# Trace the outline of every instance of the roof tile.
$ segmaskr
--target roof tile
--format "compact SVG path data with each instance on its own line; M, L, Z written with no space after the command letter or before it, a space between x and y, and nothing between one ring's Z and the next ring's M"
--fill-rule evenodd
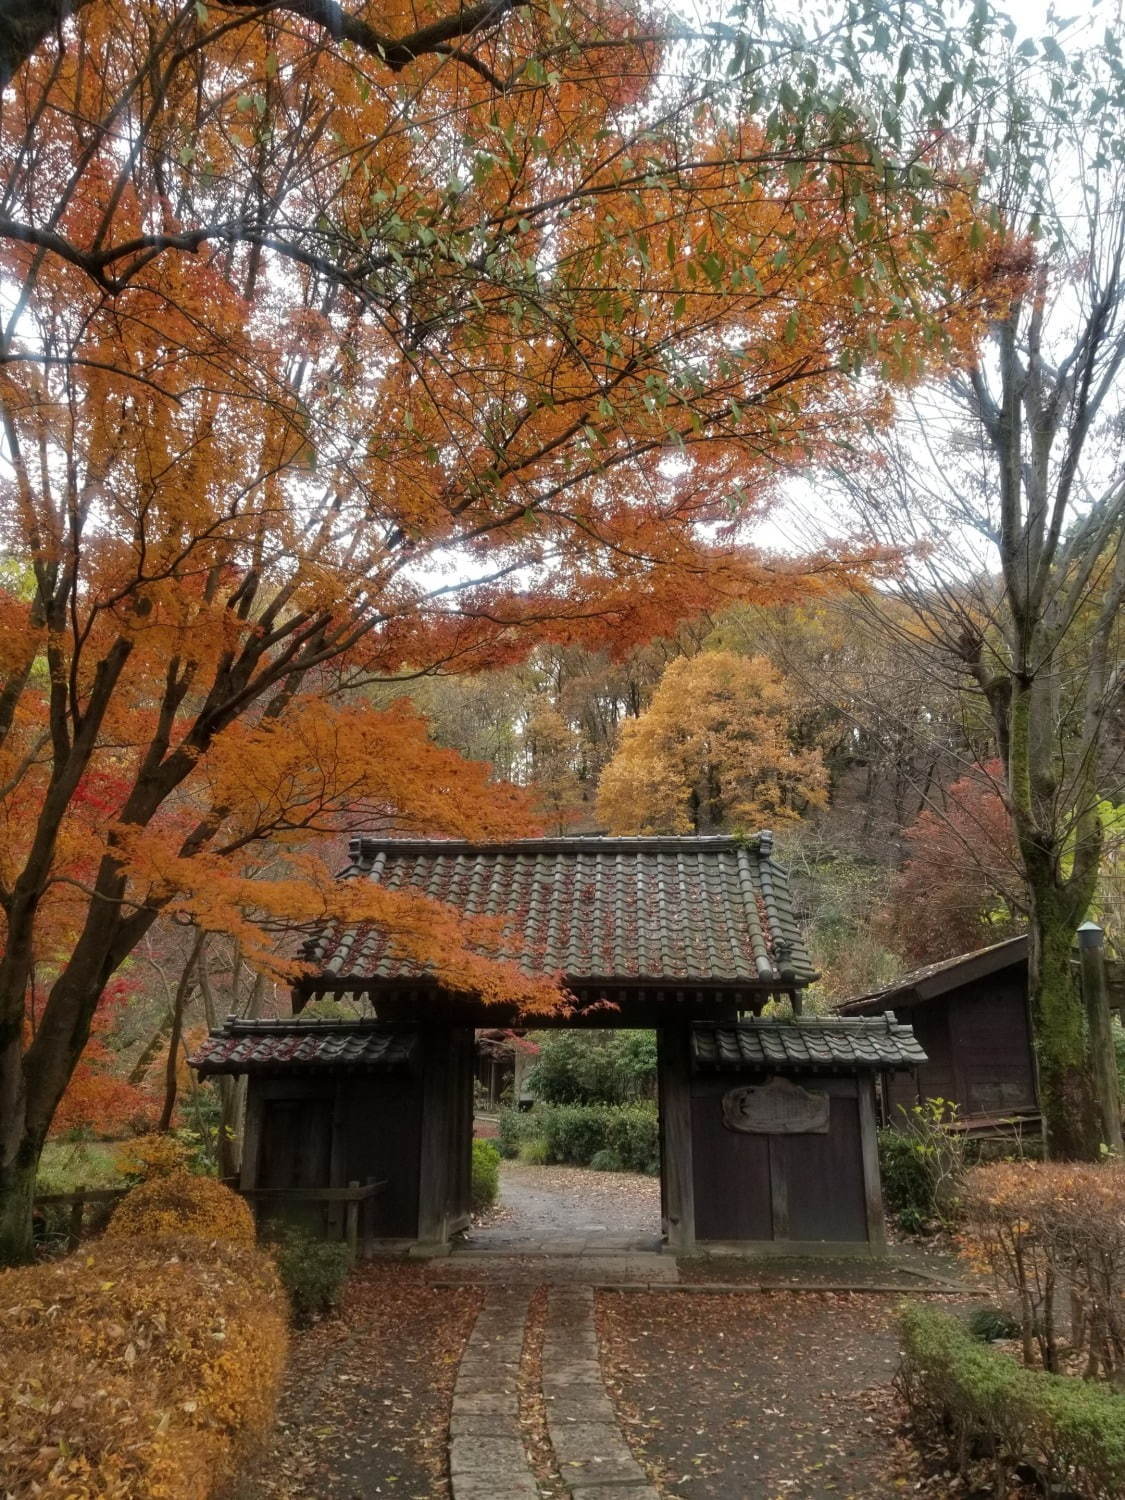
M502 951L529 972L560 972L573 984L601 981L743 984L764 989L801 987L816 978L793 915L785 871L772 858L772 837L767 832L750 839L715 837L613 839L590 837L516 841L501 845L475 845L445 840L352 840L352 862L343 877L379 880L394 889L412 888L470 914L487 913L511 920ZM322 931L306 947L304 955L324 980L407 980L420 978L419 967L399 957L378 928L340 929Z
M890 1071L910 1069L928 1060L910 1025L896 1022L893 1013L875 1018L803 1018L792 1020L756 1020L727 1024L696 1023L692 1037L693 1056L698 1067L719 1071L743 1071L767 1068L782 1071L795 1071L815 1067Z
M189 1063L202 1075L334 1070L394 1072L409 1069L417 1046L417 1034L362 1022L339 1022L287 1020L241 1020L231 1017L220 1030L212 1032Z

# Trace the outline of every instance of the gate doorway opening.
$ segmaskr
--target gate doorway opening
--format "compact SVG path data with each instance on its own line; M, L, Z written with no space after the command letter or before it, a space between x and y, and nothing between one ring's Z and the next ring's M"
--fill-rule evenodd
M656 1032L594 1028L521 1031L495 1028L477 1032L475 1140L492 1143L501 1154L498 1202L457 1239L453 1250L513 1254L608 1254L659 1250L662 1241Z

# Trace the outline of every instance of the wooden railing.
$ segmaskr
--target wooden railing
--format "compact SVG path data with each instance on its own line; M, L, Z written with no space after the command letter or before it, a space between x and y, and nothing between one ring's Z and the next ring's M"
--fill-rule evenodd
M67 1237L67 1252L74 1253L83 1236L86 1208L90 1205L114 1202L124 1196L128 1188L94 1189L80 1187L70 1193L36 1195L32 1207L69 1206Z
M265 1189L257 1188L235 1188L256 1207L304 1203L341 1204L345 1205L345 1229L344 1236L354 1261L358 1253L360 1212L363 1204L380 1194L386 1186L386 1180L372 1181L364 1184L352 1180L346 1187Z
M358 1254L360 1213L363 1204L379 1195L387 1185L384 1179L363 1184L353 1180L346 1187L275 1189L241 1189L236 1180L224 1179L225 1183L257 1206L305 1203L343 1204L345 1209L344 1236L354 1261ZM124 1196L129 1188L95 1189L80 1187L69 1193L36 1195L33 1207L70 1206L66 1242L68 1254L76 1250L83 1236L87 1206L114 1202Z

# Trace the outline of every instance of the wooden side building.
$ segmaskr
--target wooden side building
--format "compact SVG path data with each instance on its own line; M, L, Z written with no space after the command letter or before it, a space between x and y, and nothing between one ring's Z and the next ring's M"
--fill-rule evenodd
M899 1106L909 1107L928 1097L955 1102L962 1121L979 1127L1006 1118L1037 1121L1039 1108L1028 996L1027 936L1018 937L912 971L884 989L844 1001L837 1009L840 1014L857 1018L894 1012L908 1017L927 1058L913 1073L887 1076L883 1092L885 1108L891 1118Z

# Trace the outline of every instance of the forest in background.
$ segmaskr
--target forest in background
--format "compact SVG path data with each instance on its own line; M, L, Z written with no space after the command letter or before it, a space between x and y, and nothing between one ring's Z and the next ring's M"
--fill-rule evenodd
M546 834L745 833L770 825L792 877L797 913L820 977L808 1000L815 1011L889 982L906 970L1005 938L1026 929L1026 912L990 729L975 700L931 670L910 643L873 626L866 601L842 595L804 607L741 606L707 617L621 657L574 647L540 648L523 664L469 676L434 676L366 690L383 707L407 693L439 744L490 767L492 776L530 791ZM193 1043L231 1012L252 1016L288 1013L288 989L246 963L234 938L169 921L154 927L99 1012L98 1031L58 1116L55 1135L176 1120L198 1134L214 1133L219 1104L211 1086L201 1092L185 1063ZM1123 744L1120 722L1106 747L1103 814L1108 834L1095 910L1118 957L1123 932L1122 809L1113 798ZM325 858L346 864L346 840L326 840ZM237 1109L236 1082L223 1079L225 1114Z

